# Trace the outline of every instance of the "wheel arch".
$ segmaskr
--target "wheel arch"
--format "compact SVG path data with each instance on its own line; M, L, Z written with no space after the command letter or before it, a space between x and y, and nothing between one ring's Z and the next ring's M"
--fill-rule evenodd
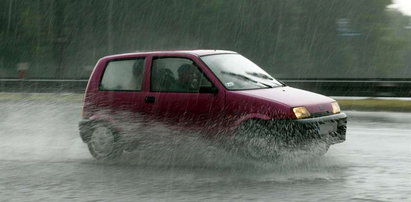
M118 134L121 131L115 126L117 125L115 120L109 116L107 115L94 115L88 119L84 119L79 123L80 135L83 142L86 143L90 140L92 130L95 125L100 123L104 124L112 130L113 130L113 132Z
M243 116L234 123L233 127L234 129L238 127L243 123L247 121L253 120L268 121L272 119L268 116L264 114L256 113L251 113L253 114L248 114L244 116Z

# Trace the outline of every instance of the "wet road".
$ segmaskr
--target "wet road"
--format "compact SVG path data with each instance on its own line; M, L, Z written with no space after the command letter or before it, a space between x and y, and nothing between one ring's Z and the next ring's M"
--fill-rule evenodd
M269 201L411 201L411 114L403 113L380 113L346 112L350 116L347 142L332 146L330 150L324 157L312 159L300 158L292 158L268 164L245 162L229 155L210 144L191 137L178 141L166 141L140 151L125 154L120 160L113 162L99 162L92 159L78 135L77 125L80 115L81 103L73 102L19 101L15 102L0 102L0 201L192 201L242 201L246 200Z

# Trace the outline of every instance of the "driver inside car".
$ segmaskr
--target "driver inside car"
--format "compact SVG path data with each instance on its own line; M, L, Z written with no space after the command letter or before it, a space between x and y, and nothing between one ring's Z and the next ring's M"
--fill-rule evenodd
M196 66L195 66L191 64L184 64L179 67L178 72L178 87L180 91L189 92L197 92L199 89L199 72Z

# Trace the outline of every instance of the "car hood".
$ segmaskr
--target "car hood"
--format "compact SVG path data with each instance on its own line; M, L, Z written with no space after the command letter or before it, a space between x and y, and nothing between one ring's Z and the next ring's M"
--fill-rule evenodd
M244 96L256 98L265 100L271 102L278 103L286 106L293 107L305 106L310 112L323 112L331 110L331 104L334 100L326 96L311 92L303 90L290 87L280 87L274 88L251 90L239 91L234 92Z

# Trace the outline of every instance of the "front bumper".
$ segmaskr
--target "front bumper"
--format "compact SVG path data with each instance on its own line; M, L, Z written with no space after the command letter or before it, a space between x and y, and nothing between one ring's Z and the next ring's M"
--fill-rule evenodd
M274 126L270 126L275 130L278 131L278 135L280 135L281 140L288 145L296 145L296 146L308 143L315 141L325 142L329 145L340 143L346 141L346 134L347 116L343 112L338 114L330 115L321 117L311 118L296 120L282 120L284 121L273 120Z
M303 133L307 131L306 135L310 138L315 139L322 140L326 142L331 145L332 144L340 143L346 141L346 133L347 117L345 113L336 114L327 116L297 120L295 122L297 123L297 127L301 128L299 132Z

